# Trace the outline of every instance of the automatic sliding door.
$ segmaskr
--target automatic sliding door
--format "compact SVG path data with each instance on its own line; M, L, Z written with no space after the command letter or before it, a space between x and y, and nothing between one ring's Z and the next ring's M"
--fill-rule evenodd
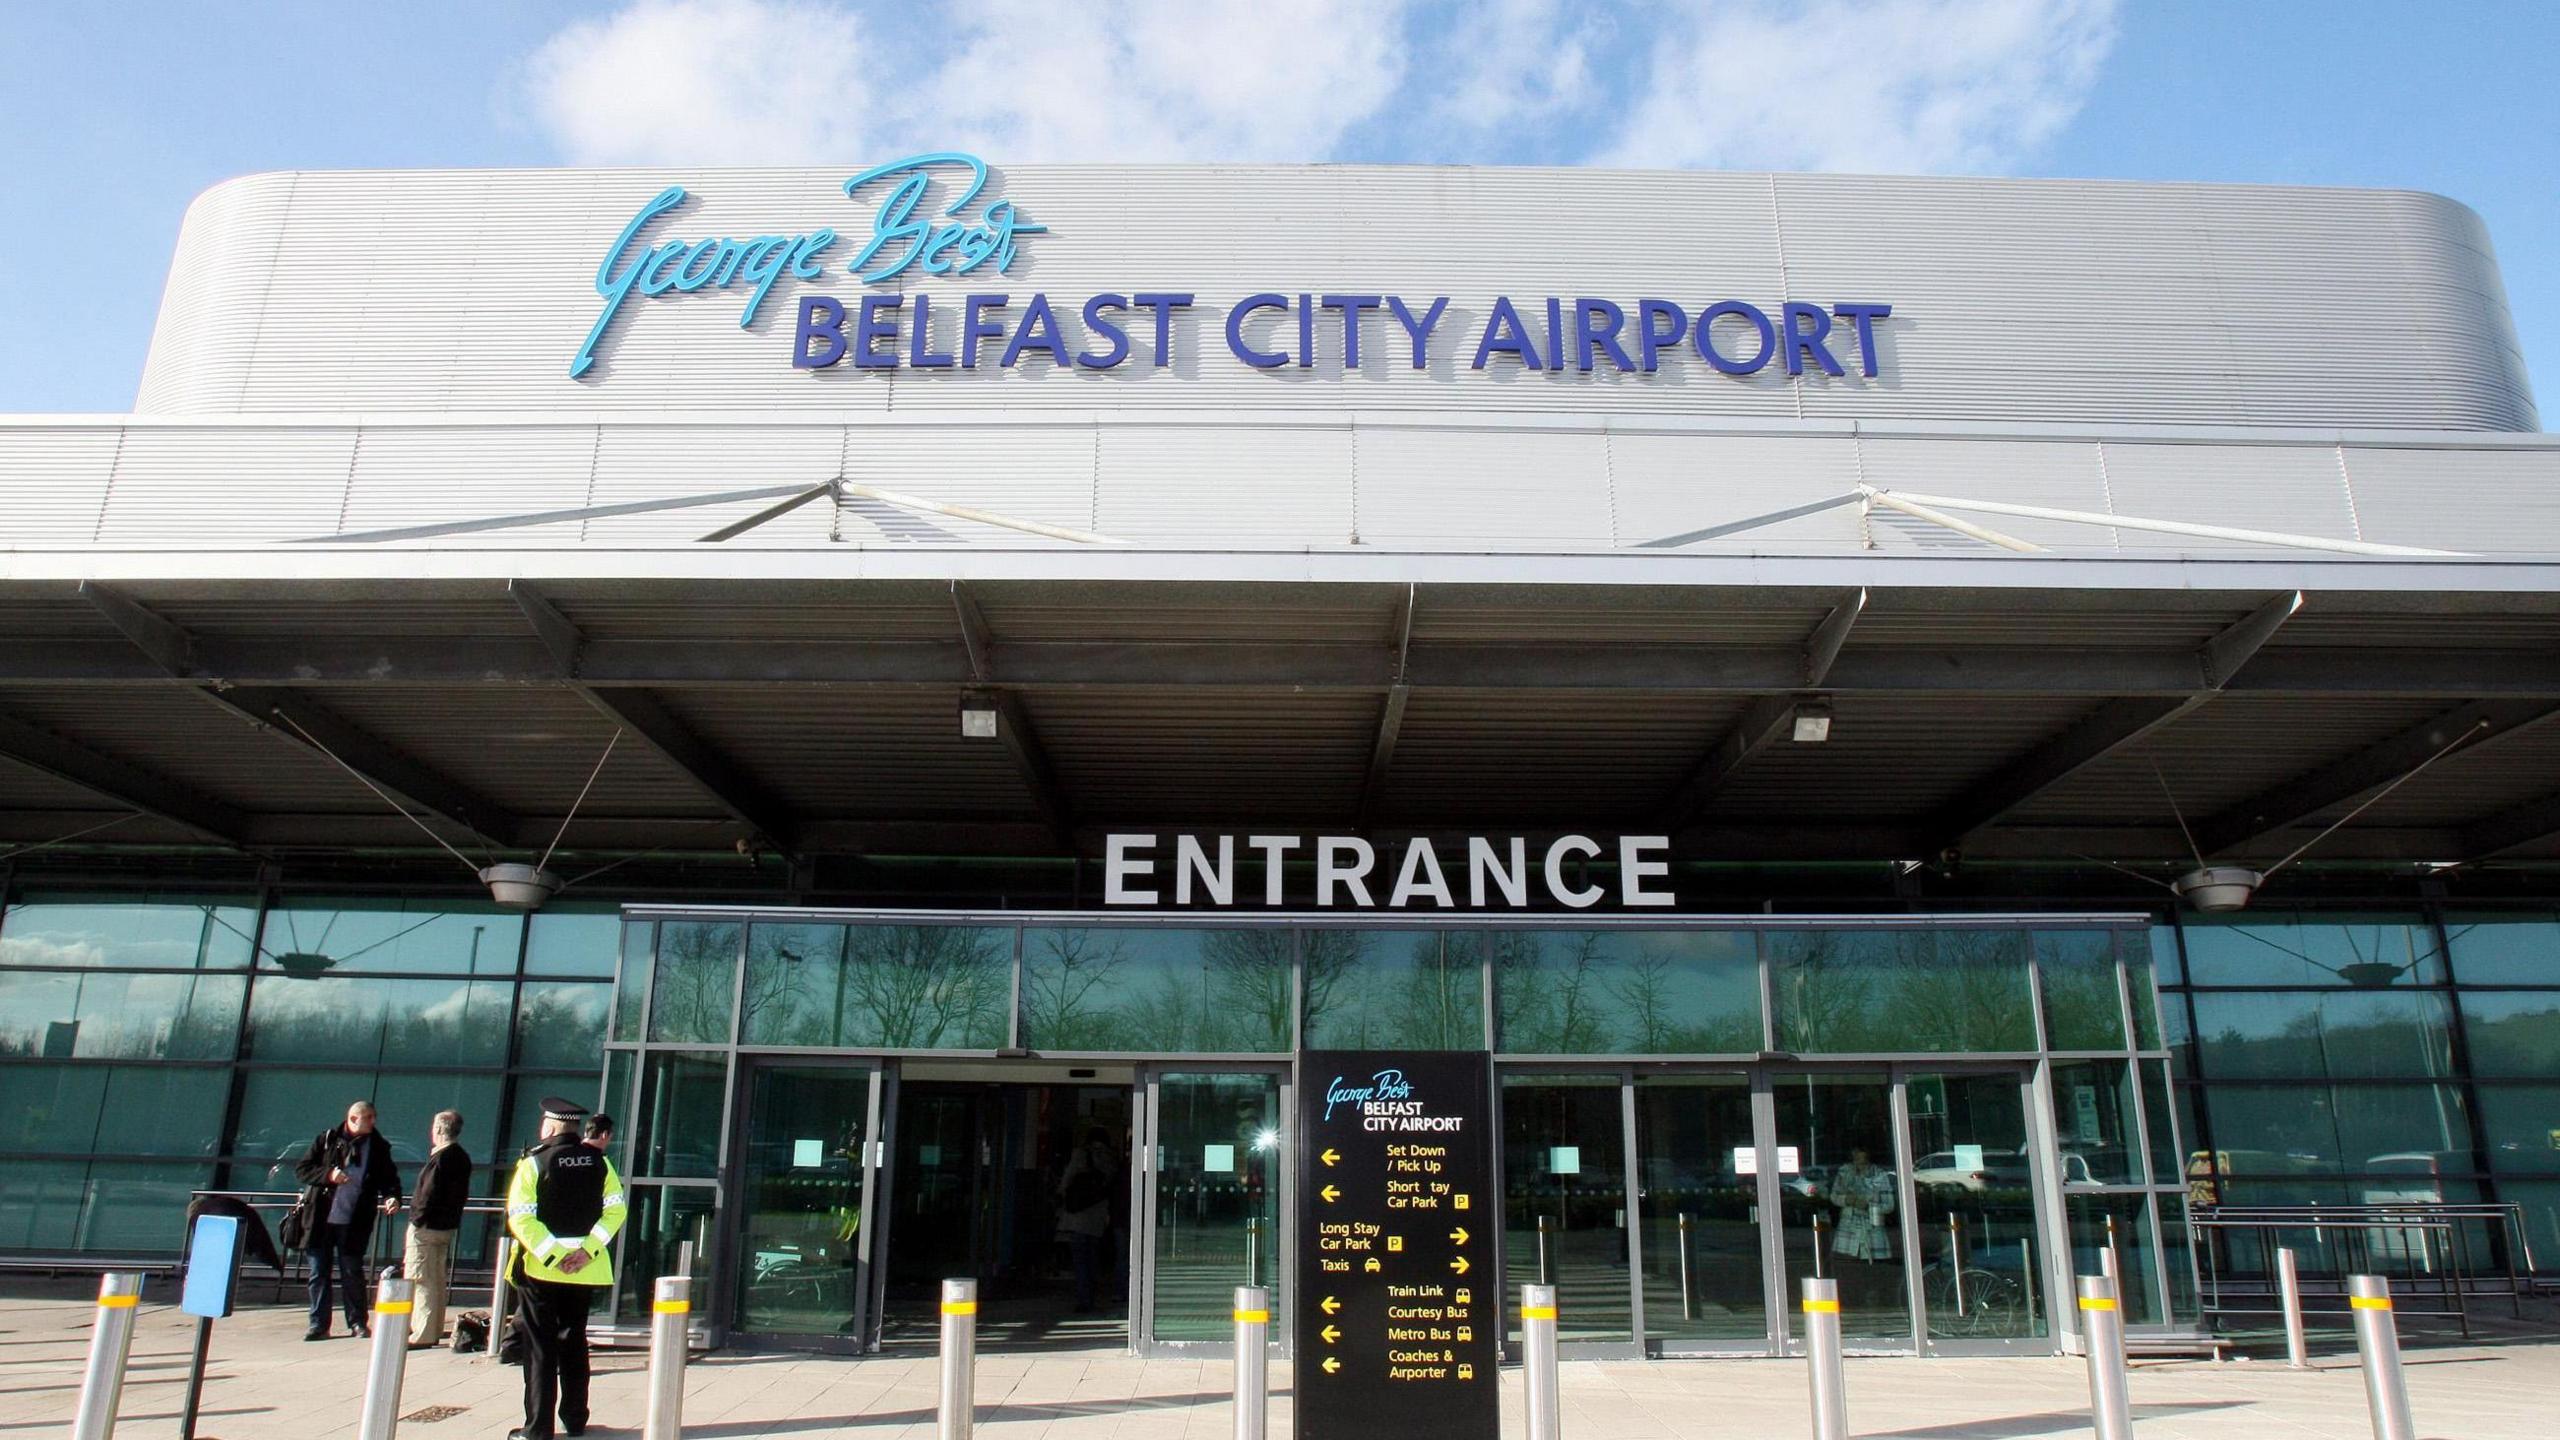
M748 1333L824 1339L859 1346L863 1337L869 1249L866 1231L877 1115L873 1070L844 1064L750 1063L739 1173L736 1272L738 1328Z
M1911 1178L1917 1241L1925 1261L1922 1271L1924 1317L1933 1349L1961 1348L1960 1342L2029 1340L2049 1333L2042 1301L2039 1231L2028 1136L2026 1078L2018 1072L1964 1073L1913 1071L1903 1077L1914 1164Z
M1248 1284L1272 1289L1272 1336L1288 1334L1282 1283L1282 1189L1288 1166L1283 1147L1283 1080L1277 1071L1165 1071L1151 1073L1147 1083L1149 1157L1143 1178L1146 1231L1139 1240L1148 1273L1143 1335L1149 1346L1232 1343L1233 1288Z
M1747 1072L1646 1075L1634 1086L1646 1341L1674 1352L1723 1348L1765 1352L1770 1340L1752 1083Z
M1524 1282L1557 1286L1561 1342L1626 1346L1635 1340L1622 1075L1513 1073L1503 1076L1500 1088L1503 1144L1505 1308L1511 1339L1519 1339L1518 1293Z
M1801 1336L1800 1280L1814 1275L1837 1279L1843 1339L1853 1348L1909 1350L1913 1343L1911 1298L1905 1260L1891 1080L1886 1071L1867 1072L1780 1072L1771 1076L1783 1230L1783 1271L1791 1337Z

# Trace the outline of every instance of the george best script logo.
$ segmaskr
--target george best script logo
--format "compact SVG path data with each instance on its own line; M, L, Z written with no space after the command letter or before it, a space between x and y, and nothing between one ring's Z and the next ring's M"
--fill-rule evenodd
M1358 1105L1365 1111L1376 1105L1411 1101L1413 1088L1400 1070L1393 1068L1376 1072L1365 1086L1346 1085L1344 1077L1337 1076L1327 1087L1325 1119L1329 1122L1337 1105L1346 1103Z
M934 152L907 157L861 172L843 183L846 196L861 203L877 196L869 236L842 269L864 285L878 284L912 270L931 275L964 275L988 267L1000 274L1009 271L1018 255L1017 236L1046 233L1046 226L1029 222L1009 199L995 201L973 216L966 213L985 188L991 171L982 158L958 152ZM569 369L574 379L593 367L596 349L635 293L643 298L745 287L749 295L738 320L742 329L751 326L772 289L786 274L808 281L825 276L824 255L841 240L835 228L751 237L667 238L652 244L641 239L654 222L687 203L688 191L671 185L643 204L622 229L597 269L595 286L604 303ZM937 210L930 204L938 180L950 197Z

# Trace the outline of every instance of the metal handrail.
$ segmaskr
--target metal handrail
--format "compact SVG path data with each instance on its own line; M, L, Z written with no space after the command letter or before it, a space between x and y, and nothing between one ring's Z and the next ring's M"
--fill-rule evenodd
M2231 1235L2252 1234L2257 1237L2265 1275L2276 1273L2278 1240L2285 1232L2310 1232L2325 1254L2332 1232L2344 1239L2335 1272L2343 1295L2344 1277L2351 1271L2375 1271L2372 1236L2377 1230L2397 1235L2406 1294L2425 1289L2443 1297L2450 1308L2439 1310L2400 1309L2403 1315L2457 1319L2466 1337L2471 1333L2466 1301L2473 1288L2466 1221L2495 1220L2504 1227L2507 1288L2518 1319L2522 1317L2525 1280L2533 1265L2520 1205L2498 1202L2401 1202L2342 1205L2276 1206L2197 1206L2189 1219L2199 1236L2205 1292L2200 1305L2206 1317L2280 1313L2282 1309L2238 1303L2268 1293L2266 1287L2223 1274Z

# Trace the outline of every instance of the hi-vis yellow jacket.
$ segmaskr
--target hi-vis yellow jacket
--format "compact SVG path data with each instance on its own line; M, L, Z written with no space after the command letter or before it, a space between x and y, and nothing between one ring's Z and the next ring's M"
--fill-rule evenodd
M621 1177L603 1153L566 1134L535 1148L519 1161L511 1177L507 1198L507 1224L519 1248L522 1277L559 1283L609 1287L614 1281L609 1245L627 1218L627 1200ZM573 1274L562 1269L560 1263L579 1250L591 1259Z

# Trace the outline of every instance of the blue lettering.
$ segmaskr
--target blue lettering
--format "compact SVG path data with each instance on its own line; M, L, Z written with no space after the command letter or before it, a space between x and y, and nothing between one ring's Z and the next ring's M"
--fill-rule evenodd
M1633 370L1634 364L1617 339L1625 324L1625 315L1619 306L1609 300L1584 297L1577 299L1575 306L1575 325L1577 368L1585 374L1593 370L1595 347L1606 351L1617 369L1622 372ZM1594 325L1595 319L1606 319L1606 328Z
M639 289L646 296L657 296L672 288L675 282L674 266L681 261L686 248L681 241L670 241L651 252L642 269Z
M736 277L749 281L753 288L740 320L741 329L748 326L772 287L780 278L788 262L788 255L795 241L792 237L770 235L757 238L745 247Z
M1481 370L1486 368L1490 355L1497 353L1510 353L1528 369L1541 371L1545 368L1535 344L1518 312L1507 296L1497 296L1470 368Z
M962 369L973 369L977 366L980 341L999 339L1006 333L1001 319L989 320L983 317L983 311L1005 309L1009 302L1009 297L1002 295L971 294L964 298L964 321L962 333Z
M1046 349L1056 366L1063 368L1071 364L1071 356L1060 331L1056 316L1044 294L1035 292L1019 325L1005 349L1000 365L1010 369L1026 349Z
M1296 364L1300 368L1312 367L1313 330L1314 308L1311 294L1300 293L1297 298L1296 314L1298 333L1298 344Z
M916 265L929 274L969 273L992 260L999 274L1008 271L1016 256L1016 236L1045 233L1047 227L1025 221L1009 199L988 205L979 223L957 219L983 189L990 173L983 159L957 152L935 152L907 157L866 171L847 180L842 188L849 198L876 181L895 179L874 217L872 237L846 265L864 284L877 283ZM938 225L916 214L925 199L936 167L960 166L968 179L941 215L954 223Z
M1126 332L1102 311L1125 311L1129 305L1123 295L1106 293L1091 297L1082 308L1082 317L1086 326L1107 338L1111 348L1098 356L1090 351L1078 354L1075 363L1086 368L1101 369L1116 367L1129 355L1129 346Z
M1155 317L1153 359L1154 367L1163 368L1170 364L1170 328L1172 313L1175 309L1188 308L1194 303L1194 295L1187 293L1138 293L1131 298L1135 306L1152 311Z
M674 281L674 289L688 293L699 289L712 280L716 272L736 249L736 242L723 239L705 239L684 250ZM697 261L706 261L697 272L694 267Z
M1360 318L1363 311L1376 309L1382 303L1379 295L1341 295L1327 294L1320 301L1324 308L1342 312L1343 344L1343 364L1346 371L1359 369Z
M1546 301L1548 347L1546 351L1550 369L1562 370L1566 363L1563 345L1562 307L1559 298L1549 296Z
M1638 331L1640 367L1646 374L1656 373L1659 367L1659 355L1663 350L1677 347L1686 331L1688 321L1685 310L1675 302L1649 298L1638 301ZM1660 322L1666 322L1669 328L1664 329Z
M1411 341L1411 367L1418 370L1426 368L1428 338L1447 308L1448 296L1437 297L1418 321L1400 296L1389 295L1386 302L1394 316L1407 332Z
M1730 375L1756 374L1769 363L1776 349L1776 333L1768 316L1756 307L1740 300L1724 300L1707 307L1698 318L1692 335L1696 349L1717 371ZM1741 318L1758 332L1759 348L1750 360L1738 361L1727 357L1717 347L1710 332L1715 321L1729 316Z
M910 350L908 364L913 368L952 368L955 357L948 352L936 353L930 350L930 301L928 295L919 291L914 298L914 313L910 323Z
M803 296L799 309L792 363L795 368L812 369L826 368L839 362L847 352L848 345L842 329L846 313L842 303L827 295ZM813 354L810 348L812 339L821 347Z
M1229 312L1226 325L1226 338L1231 352L1246 363L1257 368L1277 368L1288 362L1286 353L1260 351L1248 345L1243 338L1242 327L1247 316L1258 310L1269 309L1287 311L1287 298L1281 294L1266 292L1250 296L1239 302Z
M894 350L885 353L874 348L883 339L894 344L897 338L896 320L892 316L903 308L902 297L890 292L864 295L860 302L853 347L853 363L858 368L897 369L899 362Z
M606 302L573 360L570 372L572 379L582 375L593 365L593 352L623 304L638 276L641 262L636 260L616 273L617 264L644 227L657 216L682 204L687 194L682 187L669 186L653 197L627 222L598 268L595 287Z
M1827 374L1840 377L1845 371L1824 343L1833 323L1830 315L1818 306L1790 301L1782 306L1783 324L1786 342L1784 354L1786 371L1791 375L1802 374L1804 356L1809 352ZM1811 330L1800 327L1799 321L1810 322Z
M1872 322L1891 317L1892 307L1888 304L1865 302L1843 302L1834 305L1832 313L1836 316L1854 323L1858 339L1862 375L1872 378L1879 374Z

